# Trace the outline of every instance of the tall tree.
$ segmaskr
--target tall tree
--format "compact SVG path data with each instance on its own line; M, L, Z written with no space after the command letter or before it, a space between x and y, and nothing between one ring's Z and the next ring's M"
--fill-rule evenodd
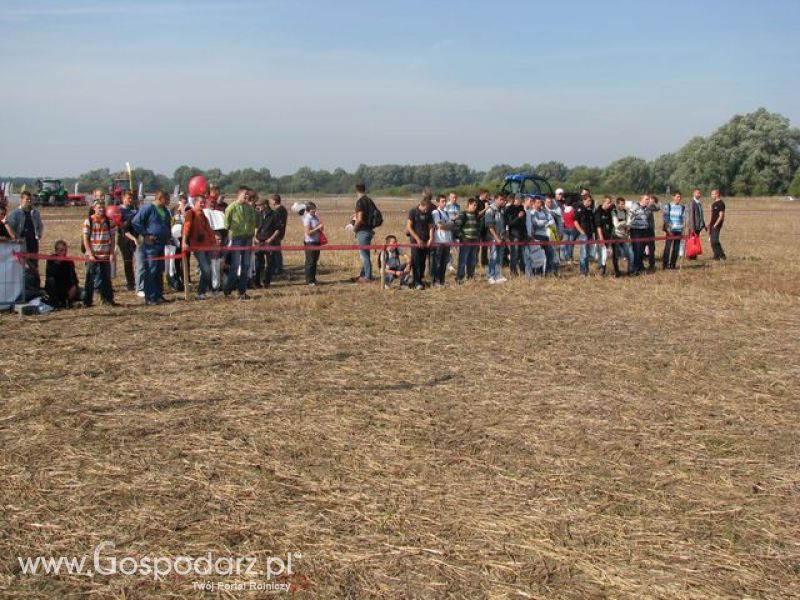
M551 182L563 182L567 180L569 173L569 169L564 163L556 161L551 161L538 164L535 168L535 173Z
M650 170L647 162L643 159L632 156L627 156L612 162L605 170L603 174L603 185L607 190L617 192L627 192L641 193L649 191L650 181Z
M678 185L685 187L719 187L724 194L761 195L779 194L787 190L800 163L800 130L791 127L788 119L778 114L770 113L762 107L754 112L744 115L737 115L706 138L698 137L693 139L677 152L675 158L676 166L673 177Z
M204 174L203 170L197 167L185 165L182 165L175 170L173 177L175 184L179 186L181 190L187 190L189 180L196 175L202 175Z

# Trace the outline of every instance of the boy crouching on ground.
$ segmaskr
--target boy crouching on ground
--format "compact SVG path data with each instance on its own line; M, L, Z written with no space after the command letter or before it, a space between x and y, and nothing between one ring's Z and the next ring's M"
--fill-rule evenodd
M380 256L381 264L385 265L384 278L386 287L390 287L393 281L399 281L400 288L404 289L408 287L410 279L410 262L408 257L397 245L397 239L394 235L390 235L385 238L386 246Z

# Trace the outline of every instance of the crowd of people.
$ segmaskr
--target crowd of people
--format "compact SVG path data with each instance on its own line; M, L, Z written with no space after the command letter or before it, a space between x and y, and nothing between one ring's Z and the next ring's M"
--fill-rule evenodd
M615 277L636 276L656 270L656 213L662 212L660 236L665 237L662 258L662 269L677 269L684 237L708 232L715 261L727 258L719 240L725 217L725 205L718 190L712 190L710 220L707 224L699 188L686 206L677 190L663 207L655 196L645 193L635 203L606 195L596 203L589 189L582 189L579 202L570 203L561 189L543 197L482 191L461 205L456 192L434 196L428 189L408 212L405 227L405 243L399 243L397 234L387 234L379 245L378 266L385 286L421 289L444 286L449 271L458 283L475 278L479 263L489 285L505 283L504 269L512 277L557 277L563 264L573 262L577 253L580 276L589 276L592 261L600 275L606 275L610 257ZM239 189L234 201L229 204L213 185L208 194L192 198L181 195L176 206L169 208L169 195L159 190L149 204L137 208L130 192L123 193L120 205L109 210L103 190L94 190L91 210L82 224L81 247L87 261L82 289L65 240L57 240L47 262L44 287L40 292L53 307L92 306L96 291L104 304L116 305L112 281L117 248L121 254L126 288L137 293L147 305L164 303L164 275L172 288L182 291L190 282L189 259L194 258L197 300L219 293L247 301L249 289L270 287L274 278L283 274L283 257L280 248L285 236L289 213L276 193L267 200L245 186ZM376 230L383 225L383 214L359 183L353 215L346 226L357 242L361 268L353 281L364 285L376 280L372 260ZM19 208L6 215L6 207L0 207L0 237L20 239L27 254L37 255L45 227L28 191L22 193ZM292 206L303 226L304 276L306 285L317 286L317 269L321 249L327 242L324 226L313 202ZM39 287L38 260L29 255L25 263L29 298Z
M427 286L425 271L429 270L432 287L444 286L447 270L454 272L457 283L474 277L479 258L489 285L507 282L502 270L507 267L511 277L558 276L561 264L573 261L577 249L580 275L589 276L591 261L597 262L600 275L606 275L609 254L615 277L636 276L656 270L656 213L662 210L657 197L650 194L642 195L638 202L629 202L621 197L604 196L597 206L589 189L582 189L578 204L568 203L562 189L544 197L496 194L492 198L484 188L462 208L455 193L437 195L435 202L429 192L423 195L418 205L409 211L405 230L410 244L410 254L406 256L393 235L385 237L386 249L380 254L387 267L386 284L398 281L401 286L423 289ZM711 223L706 225L700 190L695 188L689 207L684 206L681 193L676 191L663 212L662 229L664 240L663 269L675 269L683 236L709 232L715 260L726 259L720 241L720 234L725 216L725 206L718 189L712 190ZM628 267L622 270L622 259Z

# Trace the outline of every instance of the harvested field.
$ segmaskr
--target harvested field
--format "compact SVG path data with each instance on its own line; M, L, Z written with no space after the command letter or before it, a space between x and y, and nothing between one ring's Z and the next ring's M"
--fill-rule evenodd
M302 254L285 254L294 277L244 303L220 299L145 307L117 281L119 308L98 307L37 317L0 316L6 359L0 370L0 507L0 590L5 598L265 597L266 591L197 590L192 582L245 581L248 577L55 575L23 575L17 557L90 555L99 542L114 541L104 557L253 556L264 571L268 557L298 552L291 577L279 576L301 598L797 598L800 594L800 267L795 257L800 233L800 205L769 200L730 200L722 241L730 260L714 264L704 237L704 258L677 271L630 279L579 278L573 265L557 280L515 280L494 287L478 281L421 292L348 284L358 270L356 252L322 256L319 288L302 286ZM46 209L46 250L61 236L77 251L81 209ZM346 208L318 201L331 243L348 243ZM409 201L384 202L386 222L379 234L400 233ZM292 217L286 243L299 241L300 223Z

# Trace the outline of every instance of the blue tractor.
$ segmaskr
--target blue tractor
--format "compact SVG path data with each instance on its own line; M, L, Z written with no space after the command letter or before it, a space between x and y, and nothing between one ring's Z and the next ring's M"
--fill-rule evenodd
M553 189L547 180L540 176L533 174L507 174L504 178L503 186L501 190L504 195L514 194L523 199L527 197L544 199L546 195L554 196ZM566 203L573 204L581 199L579 192L564 192L564 199Z
M536 175L516 174L507 174L504 178L504 182L501 192L506 196L513 194L521 198L527 197L544 199L545 195L553 195L553 190L547 180L542 177Z

